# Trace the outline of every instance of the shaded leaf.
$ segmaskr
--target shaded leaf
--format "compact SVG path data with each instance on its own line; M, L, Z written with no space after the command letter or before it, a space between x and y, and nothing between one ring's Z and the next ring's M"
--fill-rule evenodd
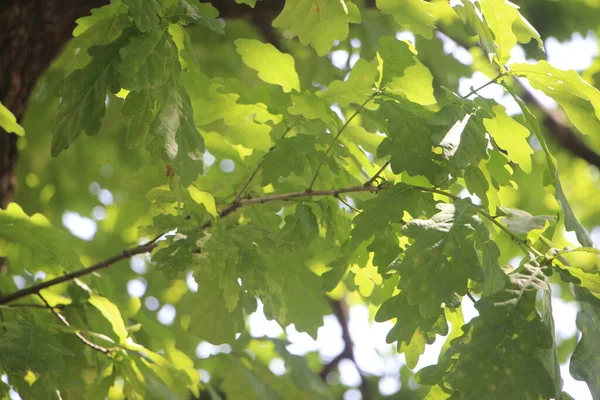
M407 249L401 263L398 267L401 277L399 288L406 292L409 304L418 305L421 315L425 318L433 318L439 315L440 306L444 303L449 304L456 304L456 295L466 295L468 279L480 282L485 278L475 247L475 243L486 242L489 238L489 233L477 215L477 208L469 203L457 200L454 204L438 204L437 207L440 211L430 219L426 220L415 219L408 222L402 231L408 236L414 238L414 242Z
M570 372L575 379L581 380L586 382L592 394L593 399L596 400L600 398L600 365L600 354L598 350L600 334L600 300L592 295L587 290L580 288L576 288L575 291L577 300L581 303L581 308L577 315L577 326L582 335L580 340L576 346L570 361Z
M161 8L157 0L122 0L129 8L129 15L133 20L137 28L142 32L147 32L157 28L159 23L159 15L161 12Z
M270 183L277 183L280 177L286 177L293 173L299 177L304 173L306 160L307 156L315 152L315 147L316 141L314 136L300 134L290 138L279 139L276 144L273 150L265 154L262 172L262 184L265 186Z
M83 268L80 258L73 245L73 241L62 231L52 228L49 221L42 214L35 214L30 217L15 203L10 203L6 210L0 210L0 256L6 257L10 260L13 273L27 269L31 271L45 271L59 274L68 271Z
M73 354L66 349L56 340L56 336L45 330L40 329L31 322L26 320L17 321L19 322L3 324L7 331L0 336L0 365L10 372L18 374L24 374L29 370L40 373L62 370L65 366L65 357Z

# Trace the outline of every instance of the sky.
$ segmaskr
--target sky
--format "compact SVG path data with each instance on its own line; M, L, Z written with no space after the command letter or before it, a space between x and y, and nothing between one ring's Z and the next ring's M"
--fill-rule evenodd
M367 306L357 305L349 309L349 326L354 343L357 365L363 374L373 374L385 377L380 380L379 389L382 394L391 395L400 389L398 371L405 362L404 356L396 353L394 346L386 343L385 337L393 324L389 321L385 323L370 322ZM324 362L331 360L343 350L341 327L334 316L325 316L323 327L319 328L317 340L312 339L308 334L296 331L292 325L285 329L290 344L287 350L300 356L310 351L318 351ZM545 42L548 61L556 67L581 71L588 67L599 51L595 36L591 33L584 37L575 33L569 42L561 43L550 37ZM72 212L66 212L63 216L63 225L75 235L85 240L92 240L97 230L97 222L106 216L105 208L113 203L113 194L94 182L89 187L90 192L96 195L102 205L93 209L91 219ZM155 297L144 297L147 286L144 276L147 270L147 257L135 257L131 262L131 268L140 276L129 282L127 288L130 295L143 298L146 307L157 312L157 319L166 326L175 321L175 306L168 304L161 304ZM553 306L557 340L560 341L570 337L576 333L575 319L578 305L554 297ZM266 319L259 304L259 310L248 317L251 336L260 337L278 337L284 331L277 323ZM578 400L592 400L587 384L571 378L567 363L561 367L565 391ZM509 114L519 113L517 105L504 91L502 87L494 84L480 91L481 96L494 99L505 106ZM339 364L341 382L356 389L360 385L360 376L356 366L346 359ZM436 363L439 352L445 338L440 338L433 344L428 346L414 371ZM464 78L460 80L459 94L465 95L474 87L479 87L490 79L477 71L471 78ZM441 35L445 51L454 55L460 61L469 65L472 61L471 54ZM206 342L201 342L195 352L199 358L206 358L213 354L231 351L228 345L214 346ZM345 68L349 54L344 51L335 51L331 56L332 65ZM463 311L467 322L478 314L468 299L463 302ZM523 49L518 46L512 51L510 63L526 61ZM274 360L269 367L275 373L284 373L285 367L281 360ZM555 102L540 92L534 90L537 97L549 107L556 107ZM360 393L357 389L346 392L344 400L360 400ZM397 35L399 39L414 42L414 36L409 32L403 32ZM192 276L188 274L186 281L190 290L198 290ZM600 226L591 231L596 244L600 243ZM210 379L207 371L201 371L202 380ZM349 63L356 63L357 57L353 56ZM360 43L353 39L353 46L358 47ZM26 282L22 280L16 285L22 285ZM555 292L561 288L553 287ZM19 397L13 392L13 398ZM569 238L576 243L575 238ZM227 168L227 164L220 167Z

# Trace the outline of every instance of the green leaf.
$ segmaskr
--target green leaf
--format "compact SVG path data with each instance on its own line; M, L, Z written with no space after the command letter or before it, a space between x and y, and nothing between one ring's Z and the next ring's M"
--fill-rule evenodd
M202 156L204 151L204 141L194 122L194 113L188 93L181 80L181 68L177 48L170 35L165 35L166 39L163 54L163 61L169 78L168 82L153 91L153 97L157 102L154 118L150 126L149 133L150 138L147 144L148 149L155 155L160 155L165 162L171 163L176 174L181 177L181 184L185 187L189 186L203 170Z
M280 177L286 178L292 173L299 177L305 172L305 164L307 155L314 153L316 141L314 136L300 134L293 137L278 140L273 150L265 154L262 172L262 185L265 186L271 183L277 183Z
M254 372L248 368L239 360L231 358L220 388L225 392L228 400L280 400L281 398L271 387Z
M481 44L491 62L498 54L497 46L494 42L494 35L489 25L484 16L480 0L450 0L450 5L463 21L469 27L473 34L477 34Z
M323 324L323 317L332 312L322 286L322 280L303 264L302 256L306 252L301 248L293 252L280 252L277 256L271 255L267 260L270 264L270 270L277 271L286 277L282 280L281 295L283 300L285 312L283 319L274 312L283 327L292 322L298 331L307 333L316 340L318 331Z
M300 91L300 84L298 76L296 72L294 58L290 55L279 51L271 43L262 43L257 40L251 39L238 39L234 42L237 51L241 56L244 63L252 69L258 72L258 77L265 82L278 85L282 87L283 91L287 93L293 90Z
M92 58L89 53L89 49L95 46L107 45L118 39L122 34L124 29L132 25L127 15L127 7L120 1L114 1L109 4L102 7L91 10L91 15L80 18L76 20L77 26L72 33L74 37L68 47L77 53L73 57L66 59L60 61L60 65L64 67L66 71L71 71L82 68L88 64Z
M307 91L301 94L292 93L291 98L293 104L286 110L292 115L300 115L309 120L319 120L325 123L332 131L337 130L339 118L330 108L326 101L315 94Z
M42 214L35 214L30 217L15 203L10 203L6 210L0 210L0 255L9 258L12 273L26 269L30 271L44 271L56 274L83 268L80 258L74 247L72 239L62 231L52 228L49 221Z
M100 124L106 109L106 97L109 90L116 92L118 87L115 77L116 73L114 65L118 58L118 51L127 39L127 35L123 34L118 40L107 46L92 47L89 52L93 56L92 60L86 67L74 71L67 76L56 89L56 95L62 98L56 116L53 132L51 154L56 156L70 145L79 135L83 131L90 135L96 134L100 128Z
M506 216L501 217L501 222L505 225L508 230L516 235L521 235L526 237L532 243L536 241L543 232L547 229L551 222L554 222L554 217L545 215L537 216L533 216L525 211L503 207L501 210Z
M511 2L503 0L487 0L478 2L485 17L485 21L494 35L494 41L497 46L498 65L502 66L509 60L511 51L518 42L526 43L533 39L537 41L540 48L543 50L543 43L539 34L518 11L519 7Z
M569 231L574 231L578 240L582 246L593 247L593 242L586 231L576 218L563 190L559 177L557 161L551 153L541 132L537 120L522 101L513 95L522 110L525 121L528 127L534 134L540 143L545 154L548 168L553 179L552 184L555 188L555 196L561 207L565 218L565 228Z
M555 397L560 395L555 389L553 377L555 371L548 371L544 364L545 354L554 352L553 334L536 310L536 296L539 290L545 290L549 287L544 275L539 268L524 265L521 269L510 275L510 283L506 288L491 296L482 299L475 304L480 315L463 327L463 335L454 340L446 355L455 360L445 378L446 384L466 398L484 398L491 399Z
M574 70L564 71L556 68L542 60L535 64L511 64L511 75L527 78L533 87L542 91L556 101L564 110L575 127L585 134L594 135L600 131L600 91L585 81Z
M243 325L243 319L240 308L235 308L231 311L227 308L225 294L221 289L218 281L203 274L195 274L195 278L198 283L198 291L194 297L194 307L187 310L192 311L189 331L203 339L215 345L225 343L233 343L236 335L241 329Z
M404 171L413 176L420 175L427 177L433 183L439 170L438 164L434 161L436 157L433 152L433 138L434 128L428 125L428 120L434 115L424 108L411 103L405 104L388 101L379 101L380 109L376 112L380 119L386 122L387 127L384 131L388 137L382 141L377 150L377 155L381 157L390 156L391 166L394 173L398 174Z
M383 88L395 78L399 78L404 76L405 70L409 67L416 64L414 53L410 50L409 46L406 42L398 40L394 37L380 37L380 49L377 51L379 64L378 69L380 73L380 77L378 83L380 88Z
M404 70L404 75L399 78L394 78L392 82L388 84L386 92L400 94L408 100L415 103L425 105L435 104L437 101L434 95L433 81L434 77L428 68L415 56L416 64L408 67Z
M351 233L353 243L357 247L361 242L369 240L374 235L385 230L392 223L401 223L406 211L416 216L421 214L430 200L430 196L419 192L415 190L410 186L403 183L399 183L381 192L375 197L364 202L362 212L353 219L354 227Z
M164 28L154 30L143 36L132 36L129 40L129 44L124 47L120 50L121 59L117 65L117 69L120 75L119 80L122 87L129 90L138 91L144 89L151 88L156 85L166 83L168 79L168 71L165 59L171 56L172 44L170 36Z
M123 104L122 113L125 115L131 115L133 116L129 124L127 132L126 142L129 149L135 148L144 144L149 134L150 126L154 117L153 113L154 103L151 98L150 92L146 89L138 92L130 92L125 100Z
M581 380L586 382L595 400L597 399L600 392L600 354L597 350L599 345L600 331L600 300L584 289L576 287L575 292L577 300L581 303L581 308L577 315L577 326L581 333L581 338L577 344L570 361L570 372L575 379Z
M314 48L319 56L324 56L331 48L334 40L344 40L348 36L349 28L348 23L360 23L361 19L358 7L350 1L341 2L337 1L299 0L286 0L283 10L273 22L273 27L286 29L298 37L301 44L305 46L309 44Z
M499 147L507 152L511 160L519 165L524 172L531 173L531 157L533 150L527 141L527 139L530 134L529 130L517 122L506 114L506 109L501 105L497 105L493 107L494 117L490 119L486 118L482 121L485 127Z
M257 0L236 0L236 3L241 4L246 4L253 8L255 7L256 3Z
M57 341L56 336L45 330L40 329L31 322L26 320L21 320L14 323L9 323L3 324L6 332L0 335L0 366L12 373L19 374L24 374L29 370L37 373L41 373L62 370L65 366L65 356L70 356L73 354L65 348Z
M480 245L479 247L481 251L481 262L485 276L484 282L479 286L484 297L489 296L503 289L509 281L508 277L501 268L499 264L499 259L501 254L498 246L495 242L491 240Z
M480 118L472 113L465 113L454 107L447 107L436 114L437 118L446 120L453 124L449 130L443 129L438 142L442 149L444 158L449 161L451 166L458 170L462 170L470 166L477 167L482 159L488 159L488 140L486 137L486 131Z
M437 335L445 336L449 332L447 323L444 312L441 307L438 310L437 314L429 318L423 317L419 311L419 306L409 304L406 292L401 292L400 294L390 298L384 303L378 311L375 317L375 321L382 322L396 318L396 322L394 326L387 335L386 340L389 343L398 342L398 352L405 352L417 351L417 355L408 366L412 369L415 367L419 357L425 351L425 344L431 344L435 342Z
M285 219L285 224L280 233L280 239L287 247L294 248L301 246L307 246L319 236L319 229L316 217L315 216L310 207L304 204L299 204L294 215L288 215Z
M163 13L166 19L173 23L176 22L180 23L184 25L191 24L197 24L202 25L218 33L224 33L222 21L217 18L219 14L218 10L209 3L203 3L198 0L175 0L177 4L170 7Z
M483 281L485 276L474 245L489 240L489 233L477 215L477 208L469 203L457 200L454 204L441 203L436 206L440 211L428 220L415 219L408 222L403 229L405 234L415 240L406 250L404 257L398 268L401 277L399 288L406 292L409 304L418 305L421 315L425 318L433 318L438 316L440 307L443 303L456 304L456 295L466 295L469 279L479 282Z
M378 9L382 10L383 13L392 15L398 24L405 26L408 30L421 35L429 39L433 38L433 29L435 29L435 17L432 13L437 9L437 5L429 3L423 0L407 0L399 2L392 0L377 0L376 3Z
M377 68L374 62L368 62L363 59L359 59L354 66L348 79L344 81L337 80L332 82L328 87L326 91L318 92L316 94L331 103L337 103L341 107L347 107L351 104L362 104L372 93L377 76Z
M20 136L24 136L25 132L22 126L18 124L16 118L9 109L5 107L1 102L0 104L0 128L4 129L7 133L14 133Z
M124 344L129 336L127 329L118 307L107 298L92 294L88 300L90 304L97 308L100 312L111 324L114 332L117 336L120 344Z
M129 8L129 15L133 20L137 28L142 32L149 32L159 27L159 16L161 13L161 8L157 0L122 0Z

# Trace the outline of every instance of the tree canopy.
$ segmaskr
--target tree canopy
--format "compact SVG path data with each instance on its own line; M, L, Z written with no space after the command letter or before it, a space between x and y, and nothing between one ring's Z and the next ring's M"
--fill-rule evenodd
M597 57L585 71L563 70L545 60L544 40L551 36L560 40L598 28L600 5L593 1L530 1L517 5L505 0L286 0L282 5L253 0L202 2L195 0L114 0L79 19L71 40L38 81L21 121L0 102L0 127L19 138L18 190L13 202L0 212L0 398L34 399L418 399L570 399L563 387L564 364L574 378L585 382L594 399L600 399L600 251L593 246L600 218L598 143L600 139L600 62ZM385 394L378 389L387 374L361 370L357 389L340 378L340 363L347 360L358 366L347 308L359 305L368 310L370 322L389 328L381 358L405 357L392 374L402 382L397 393ZM297 331L316 339L331 314L341 326L341 354L327 359L314 350L300 354L289 347ZM580 308L570 336L558 334L552 306L574 303ZM256 333L250 316L263 315L281 328L278 336ZM427 346L443 342L436 365L416 368ZM465 90L464 81L475 76L482 82ZM483 95L492 88L500 96Z

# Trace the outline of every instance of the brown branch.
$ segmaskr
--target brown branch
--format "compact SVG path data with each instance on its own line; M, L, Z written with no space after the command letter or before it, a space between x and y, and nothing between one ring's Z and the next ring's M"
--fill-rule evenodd
M356 361L354 353L354 345L349 329L346 305L342 300L331 300L331 304L333 312L337 319L342 329L342 338L344 345L342 352L324 366L319 375L324 380L331 371L338 366L339 362L345 359L352 361L355 365L361 378L360 390L362 395L362 400L370 400L371 398L368 382L366 376L361 371Z
M86 338L79 332L75 332L74 334L82 343L96 351L98 351L109 356L112 350L99 345L92 342ZM42 295L38 291L37 295L44 303L47 308L51 309L52 312L65 326L70 327L71 325L66 318L56 308L52 307Z
M150 243L122 251L121 253L83 269L69 273L59 277L22 289L0 298L0 305L6 304L29 295L35 294L39 294L41 290L63 283L71 281L75 279L108 267L120 261L128 259L135 255L150 252L157 246L155 242L150 242Z
M157 247L156 241L163 235L161 234L148 243L129 249L122 251L121 253L88 267L64 275L17 291L5 296L0 297L0 305L4 305L21 298L34 294L39 294L40 291L59 284L71 281L75 279L109 267L117 262L128 259L136 255L150 252ZM361 192L369 192L376 193L384 188L378 187L355 186L351 187L328 190L312 191L307 190L282 194L277 194L256 198L239 200L222 210L219 215L222 219L242 207L255 204L262 204L274 201L284 201L302 197L331 196L335 197L342 193ZM209 220L202 225L200 229L205 229L211 227L213 222Z
M569 127L566 116L559 109L551 109L542 104L532 93L531 89L523 85L521 81L517 79L524 91L521 97L526 103L534 104L545 114L545 118L543 122L546 127L548 132L563 149L593 165L600 169L600 154L597 153L586 144L582 138L578 135Z

